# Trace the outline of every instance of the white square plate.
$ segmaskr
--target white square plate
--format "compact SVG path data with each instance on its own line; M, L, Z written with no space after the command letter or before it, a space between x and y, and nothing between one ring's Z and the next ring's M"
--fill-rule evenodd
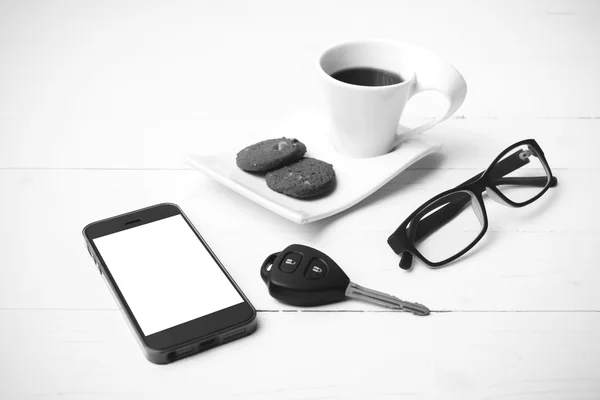
M340 154L332 146L327 137L328 122L324 115L317 113L305 114L284 129L285 134L277 133L264 137L266 139L285 136L289 138L296 138L306 144L307 148L306 156L316 158L332 164L336 173L337 185L329 195L320 198L300 200L273 191L267 187L264 177L244 172L236 166L236 155L238 151L253 143L240 143L227 152L213 155L189 155L189 164L194 168L206 174L215 180L262 206L296 223L303 224L323 219L350 208L376 191L405 169L420 159L440 149L440 145L420 135L406 140L395 150L383 156L361 159L353 159Z

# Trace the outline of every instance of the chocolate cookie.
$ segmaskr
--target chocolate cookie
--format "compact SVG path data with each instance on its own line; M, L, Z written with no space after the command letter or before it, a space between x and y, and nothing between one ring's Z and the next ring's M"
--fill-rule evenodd
M271 172L266 175L266 182L269 188L275 191L292 197L301 198L306 198L316 196L327 192L332 189L335 183L335 172L332 165L322 161L312 158L305 158L293 164Z
M266 140L252 145L245 148L238 153L236 157L236 162L239 168L245 171L254 172L265 172L272 171L300 160L306 152L306 146L296 139L288 139L284 137L283 138Z

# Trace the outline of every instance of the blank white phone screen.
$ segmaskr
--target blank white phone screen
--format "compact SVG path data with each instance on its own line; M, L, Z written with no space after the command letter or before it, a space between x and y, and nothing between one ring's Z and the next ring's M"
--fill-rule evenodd
M98 250L144 334L146 336L243 302L242 298L180 214L164 219L94 239L95 244Z

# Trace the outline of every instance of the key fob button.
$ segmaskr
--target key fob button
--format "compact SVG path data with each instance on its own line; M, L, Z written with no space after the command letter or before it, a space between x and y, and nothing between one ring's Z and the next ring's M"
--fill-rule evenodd
M280 270L287 273L292 273L296 270L302 259L302 255L293 252L285 255L280 265Z
M320 259L316 258L311 261L306 271L305 276L308 279L319 279L325 276L327 273L328 268L324 261Z

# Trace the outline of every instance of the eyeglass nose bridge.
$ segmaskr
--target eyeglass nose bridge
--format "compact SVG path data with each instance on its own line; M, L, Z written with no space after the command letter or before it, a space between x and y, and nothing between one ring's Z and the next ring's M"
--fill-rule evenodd
M468 189L474 196L474 200L481 200L476 202L483 205L481 206L484 207L483 202L482 194L485 192L489 198L498 203L507 206L511 206L506 201L495 192L493 188L488 186L483 182L473 182ZM478 216L482 221L482 215L483 211L478 209Z
M484 207L483 202L483 198L481 197L481 193L485 192L489 198L498 203L506 206L510 206L507 202L498 195L492 188L487 186L482 182L475 182L467 189L472 193L473 201L477 203L475 210L480 221L483 221L483 211L479 206ZM479 196L476 194L480 194Z
M489 198L500 204L507 206L510 206L507 202L498 195L494 190L490 189L486 189L486 192Z
M473 182L468 189L474 196L473 201L480 200L482 201L477 201L478 205L484 202L482 198L481 195L484 192L493 200L501 204L507 206L511 206L503 199L490 187L486 186L484 182ZM483 216L482 215L483 211L479 209L479 205L476 210L477 210L478 216L481 222ZM478 196L477 194L481 194Z

